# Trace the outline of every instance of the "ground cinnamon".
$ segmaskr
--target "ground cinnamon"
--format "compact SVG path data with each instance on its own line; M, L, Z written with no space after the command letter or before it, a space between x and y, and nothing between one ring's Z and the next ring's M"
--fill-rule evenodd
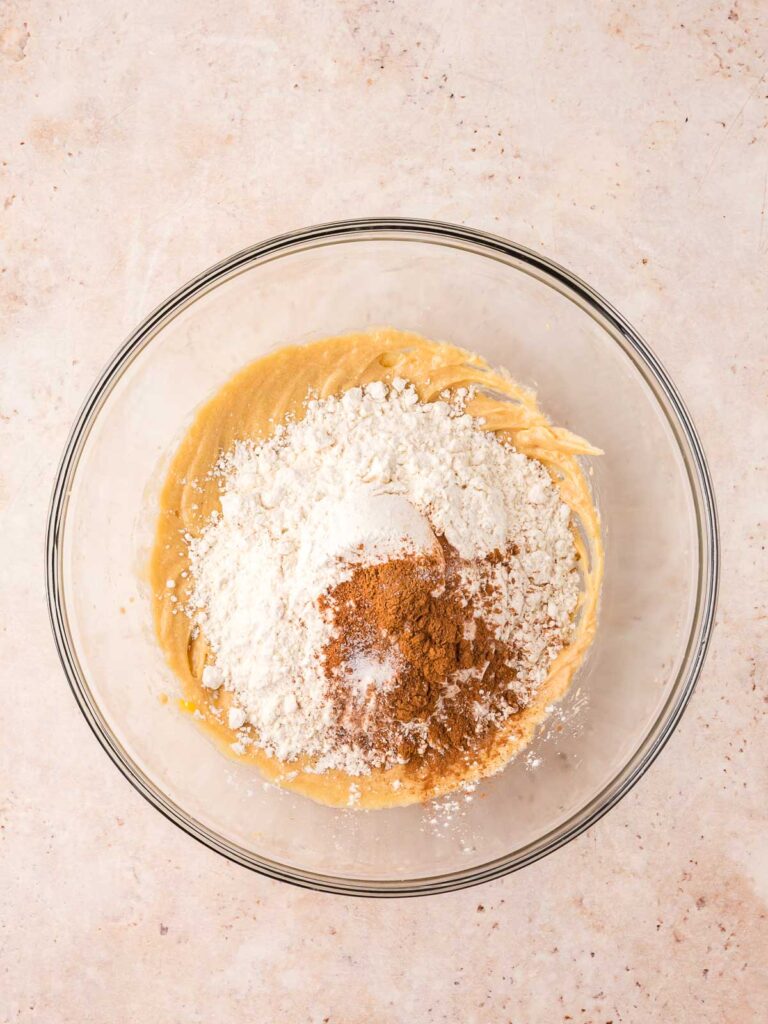
M335 624L335 636L324 652L328 691L336 713L340 740L359 748L369 762L387 767L398 762L436 769L473 754L495 724L519 710L520 697L515 688L516 651L500 643L481 615L482 596L471 602L461 584L461 564L455 552L443 540L439 554L393 560L382 564L355 567L349 580L336 586L321 599L321 607ZM391 667L390 679L369 683L362 691L353 685L354 666L362 661Z

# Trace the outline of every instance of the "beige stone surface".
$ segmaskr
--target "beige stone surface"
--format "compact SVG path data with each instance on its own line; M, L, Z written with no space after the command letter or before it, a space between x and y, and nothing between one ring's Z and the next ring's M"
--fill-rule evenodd
M55 2L7 0L1 8L0 318L0 642L3 688L0 722L0 1021L77 1022L503 1022L746 1022L766 1019L768 958L766 484L768 7L760 0L598 3L341 0ZM494 230L553 256L596 285L642 330L683 391L710 457L722 516L723 580L715 640L694 700L673 740L636 790L586 835L540 864L484 887L428 900L364 901L302 892L248 873L192 842L143 801L109 763L86 727L65 683L49 634L43 586L43 530L48 497L66 432L88 387L117 344L151 307L201 268L262 237L308 223L369 214L424 215Z

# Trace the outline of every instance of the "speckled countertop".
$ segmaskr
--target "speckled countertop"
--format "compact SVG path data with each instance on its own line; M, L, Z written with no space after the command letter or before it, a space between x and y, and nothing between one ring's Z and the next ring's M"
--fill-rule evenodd
M764 1020L768 998L766 771L766 425L768 10L763 2L478 3L354 0L225 4L210 0L71 3L7 0L0 11L0 69L2 74L0 472L0 641L5 696L0 721L0 1021L84 1022L428 1022L742 1022ZM711 461L722 517L723 581L715 640L693 703L665 752L635 790L590 832L536 866L485 887L423 901L369 902L303 892L249 874L192 842L143 801L111 766L80 716L59 668L46 618L42 573L44 517L57 459L80 400L114 348L151 307L200 269L257 239L308 223L366 214L428 215L497 231L554 257L593 283L641 328L684 393Z

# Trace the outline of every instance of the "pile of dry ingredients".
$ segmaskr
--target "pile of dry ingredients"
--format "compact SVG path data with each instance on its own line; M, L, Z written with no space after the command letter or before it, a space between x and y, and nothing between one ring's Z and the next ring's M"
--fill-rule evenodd
M279 427L266 443L240 442L213 469L221 488L220 507L197 538L187 537L193 586L184 610L208 641L210 654L203 675L203 686L231 691L229 722L243 747L254 743L282 761L309 763L316 773L335 768L356 776L406 763L445 765L473 755L499 726L530 702L558 653L571 639L580 586L570 512L543 466L515 451L464 411L470 395L462 389L425 404L403 379L388 386L379 381L332 398L308 401L305 418Z

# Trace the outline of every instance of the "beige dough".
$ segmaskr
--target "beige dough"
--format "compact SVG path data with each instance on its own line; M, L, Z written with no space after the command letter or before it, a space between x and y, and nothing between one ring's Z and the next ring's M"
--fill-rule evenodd
M463 781L472 781L500 769L529 741L537 724L546 716L546 707L565 693L592 640L603 567L599 520L578 456L600 454L581 438L551 425L538 408L535 395L514 382L504 371L494 371L483 359L456 347L432 342L417 335L388 328L334 337L305 346L285 347L243 368L200 409L173 459L161 494L159 518L150 569L156 635L183 690L181 706L195 717L229 756L253 763L266 778L328 805L373 808L409 804L449 792ZM470 767L456 768L438 779L420 774L418 766L408 765L355 778L337 771L314 775L306 762L283 763L252 747L238 756L230 746L237 737L225 726L229 695L223 690L210 692L200 682L208 650L203 636L192 637L192 623L178 607L183 606L191 582L184 532L197 536L219 503L218 484L206 477L219 455L241 439L264 439L290 415L300 420L309 391L323 398L375 380L391 382L396 376L412 382L424 402L435 400L443 390L472 385L482 388L466 409L486 421L482 427L508 439L520 452L545 464L580 529L573 529L583 574L583 593L573 642L560 653L533 704L509 720ZM170 578L179 582L172 591L165 584Z

